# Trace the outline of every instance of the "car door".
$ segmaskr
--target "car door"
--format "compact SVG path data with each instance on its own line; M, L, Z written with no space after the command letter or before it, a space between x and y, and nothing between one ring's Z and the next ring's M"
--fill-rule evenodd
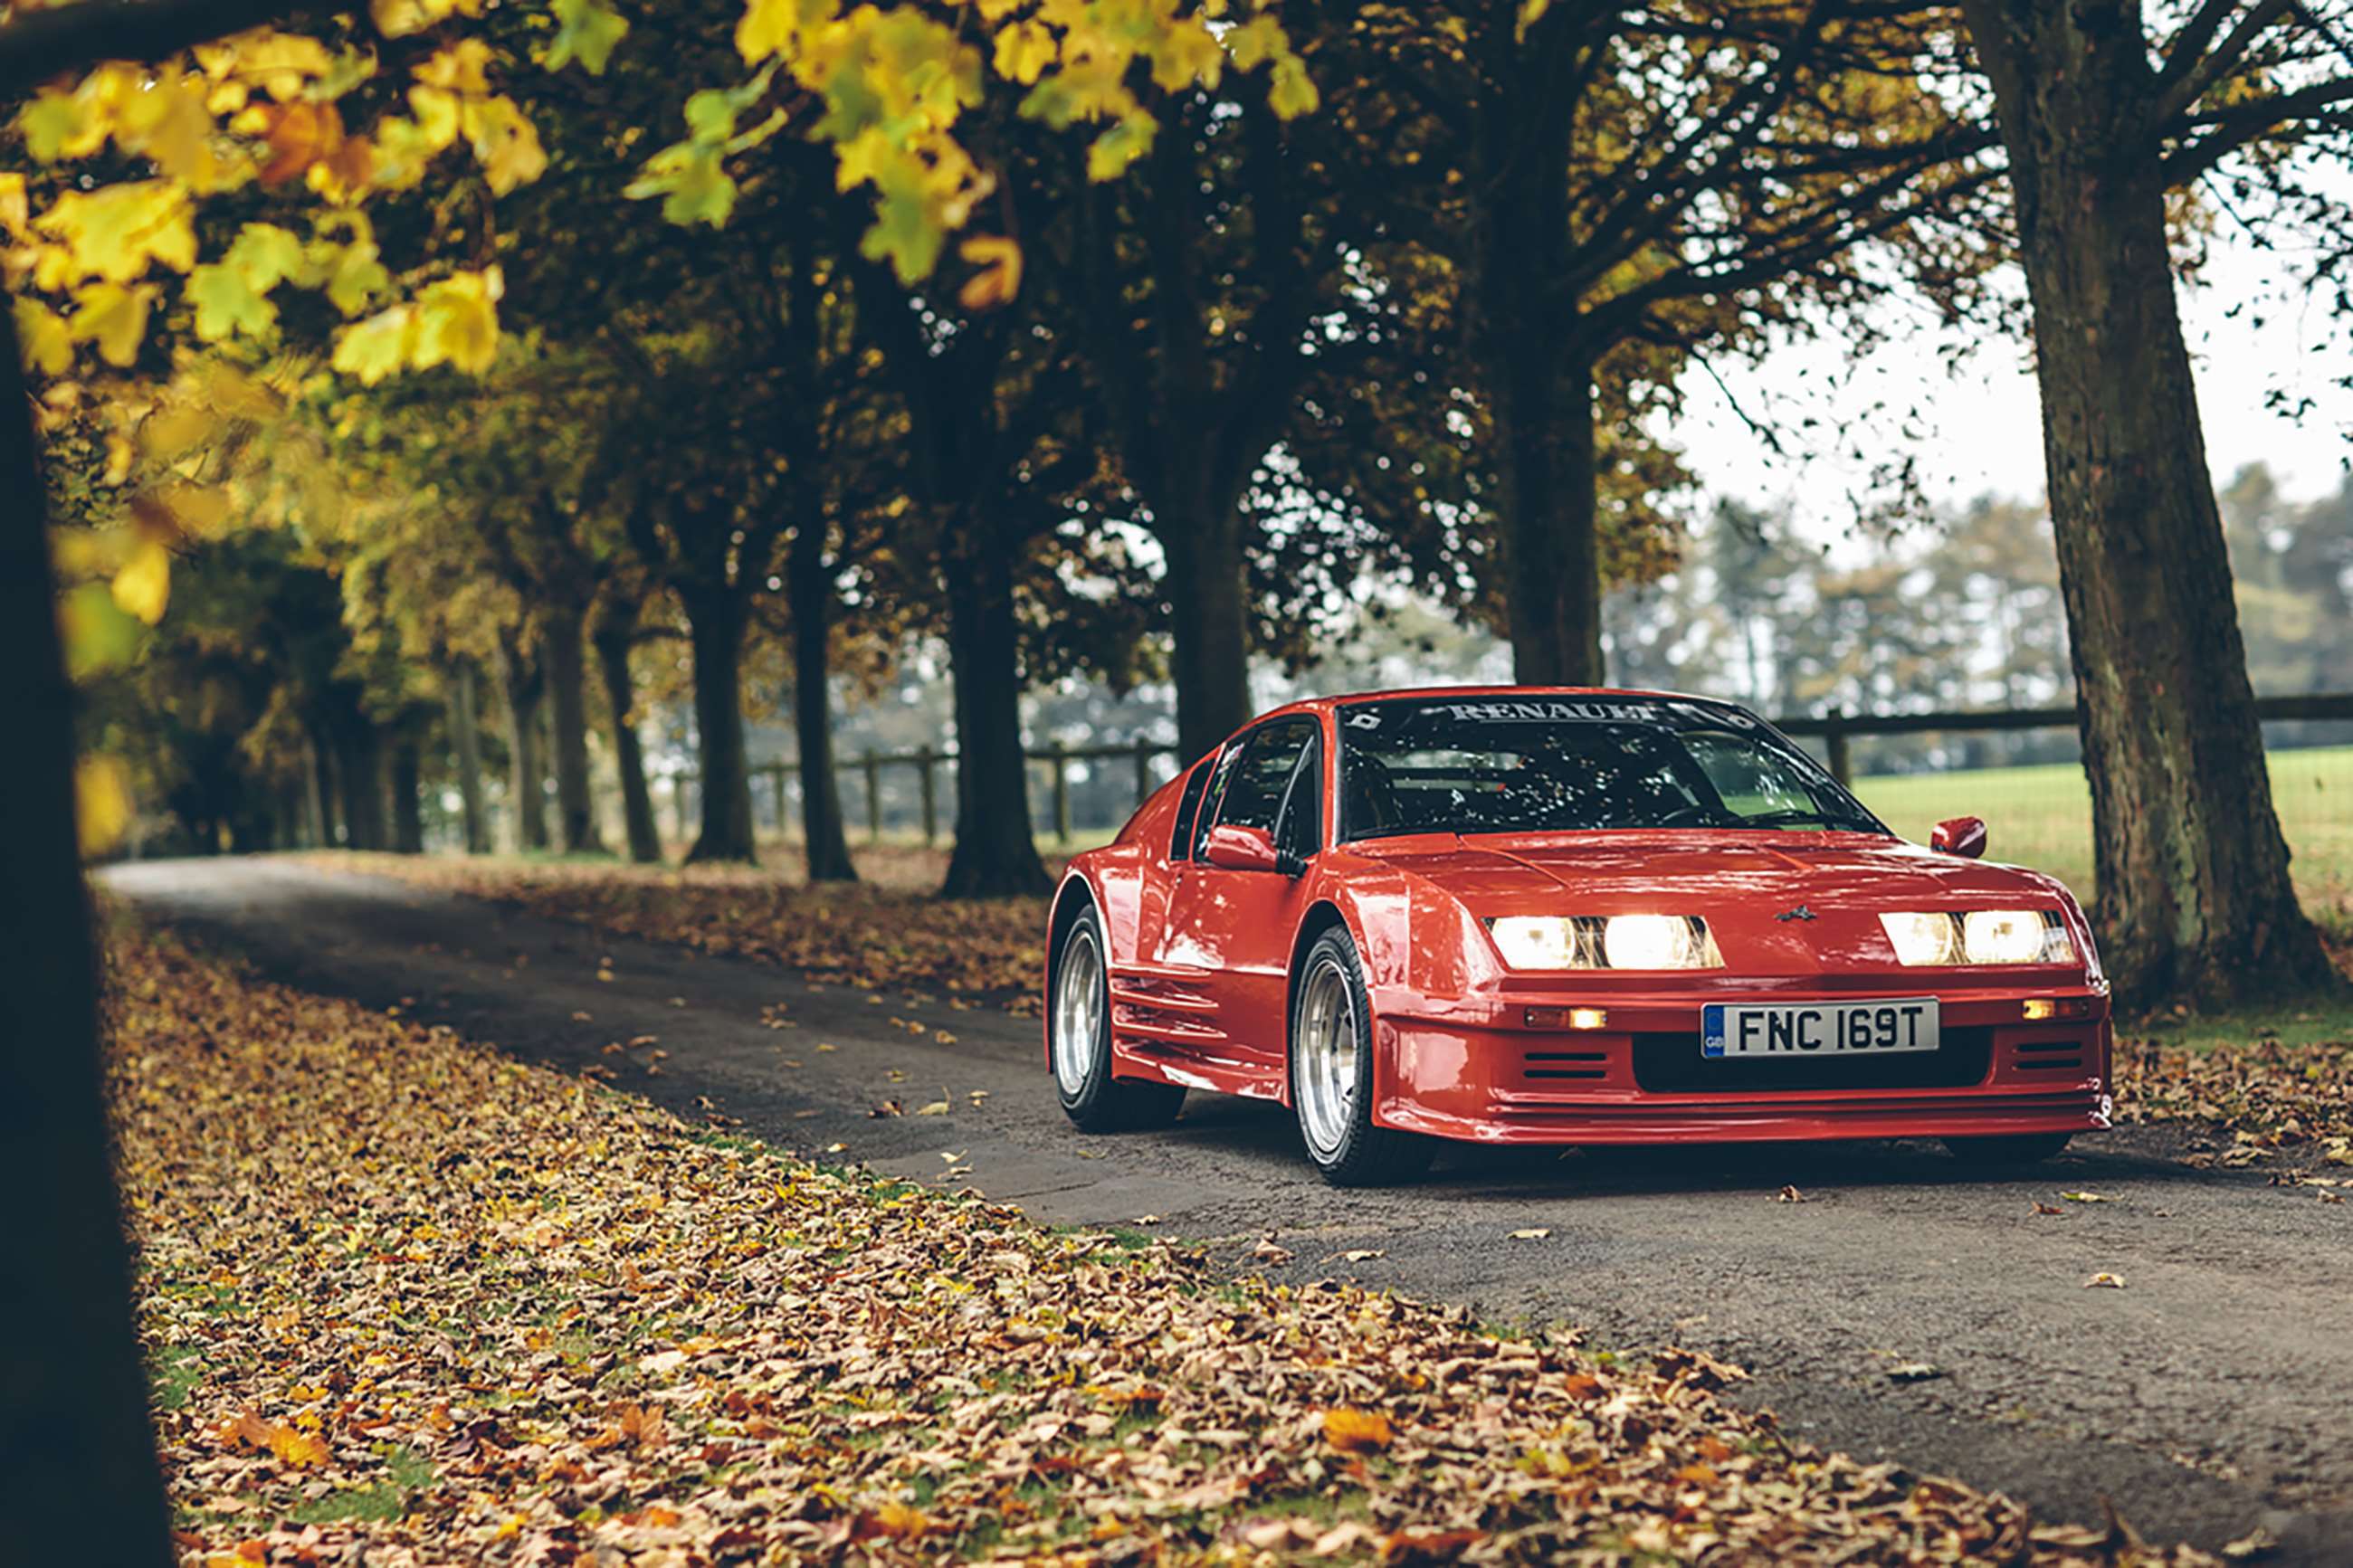
M1211 865L1200 858L1210 827L1226 823L1258 827L1276 835L1277 844L1303 860L1321 849L1324 840L1324 748L1317 719L1304 715L1263 723L1229 747L1197 816L1190 859L1177 868L1159 963L1166 968L1198 970L1202 990L1216 1005L1213 1023L1240 1054L1253 1059L1281 1061L1288 1035L1285 1016L1290 942L1303 910L1304 879L1279 872L1242 870Z

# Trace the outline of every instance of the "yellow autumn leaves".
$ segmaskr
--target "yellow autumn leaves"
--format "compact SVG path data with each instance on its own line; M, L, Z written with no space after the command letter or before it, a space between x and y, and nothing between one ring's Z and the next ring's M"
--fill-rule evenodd
M80 189L58 184L37 212L34 185L21 172L0 175L0 232L10 273L23 281L16 310L26 361L45 376L66 376L83 345L117 368L133 365L174 273L197 340L269 339L278 323L272 292L283 285L322 291L345 318L360 316L395 289L364 205L373 192L415 187L436 155L463 142L495 195L538 179L547 162L537 133L514 101L492 89L489 45L464 38L428 55L411 72L406 115L384 114L365 135L350 131L337 101L378 71L375 56L266 28L200 48L151 71L110 64L38 95L16 119L27 150L40 164L73 163L111 149L147 162L153 175ZM480 369L495 333L496 279L477 275L446 279L428 288L400 321L361 322L353 359L380 372L387 345L408 349L407 368L447 363ZM200 261L195 219L197 200L253 184L282 188L299 181L315 199L305 235L269 220L246 224L220 256ZM382 0L374 9L388 35L479 9L471 0Z
M406 86L364 130L348 124L343 104L383 68L375 51L264 27L146 70L111 64L41 92L16 118L28 153L42 165L86 161L111 148L151 164L152 176L51 193L39 211L23 174L0 175L0 226L10 272L31 287L17 321L28 363L47 376L64 376L83 346L118 368L132 365L176 273L200 342L268 338L278 326L277 288L323 289L343 316L357 318L395 289L362 209L374 193L415 189L441 154L463 143L494 196L538 180L548 161L536 127L496 82L502 62L484 39L459 34L412 66ZM687 105L688 137L651 156L629 194L660 200L670 222L725 224L736 193L727 164L785 127L772 89L787 82L824 107L809 134L836 147L839 188L872 190L876 214L863 247L911 282L934 271L946 237L965 226L994 182L955 135L962 114L983 100L989 73L1020 91L1019 112L1054 126L1101 125L1087 152L1091 178L1113 179L1150 148L1158 122L1128 82L1138 61L1162 92L1216 89L1228 68L1266 71L1269 107L1285 119L1314 109L1318 93L1270 5L1243 15L1226 0L954 0L944 6L818 0L748 0L733 31L737 53L758 72L744 84L696 92ZM496 334L497 279L487 272L447 278L348 328L336 349L336 364L371 383L405 369L486 366ZM220 257L198 258L194 203L254 183L279 189L300 182L319 203L307 237L278 221L249 225ZM539 66L603 71L629 25L607 0L544 0L548 41L531 50ZM394 39L480 16L484 0L372 0L368 15L380 35ZM1018 288L1019 260L1009 241L988 238L970 295L979 303L1000 303Z
M1103 124L1088 149L1089 177L1113 180L1150 149L1158 122L1127 81L1139 60L1162 92L1216 89L1226 68L1267 69L1269 107L1284 119L1314 110L1318 92L1270 7L1239 21L1222 0L950 0L955 25L915 5L845 5L841 0L750 0L735 31L736 47L747 64L777 68L826 106L813 134L835 144L839 190L873 189L876 215L862 248L910 283L934 271L946 235L963 227L993 183L954 134L962 112L983 100L985 69L1023 92L1018 111L1055 127ZM671 221L725 223L735 187L723 164L741 146L732 126L717 135L689 109L690 137L659 153L631 194L662 197ZM981 295L998 303L1018 286L1018 272L992 253ZM987 47L976 47L964 17L976 18Z

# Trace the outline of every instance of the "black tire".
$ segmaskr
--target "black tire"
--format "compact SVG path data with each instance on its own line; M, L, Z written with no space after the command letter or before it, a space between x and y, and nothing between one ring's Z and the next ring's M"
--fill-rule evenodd
M1968 1164L1986 1166L2017 1165L2037 1163L2054 1157L2067 1147L2073 1134L2065 1132L1946 1138L1944 1142L1953 1157Z
M1435 1140L1374 1125L1370 1116L1374 1088L1374 1034L1367 991L1356 945L1345 927L1335 926L1319 935L1304 958L1292 1002L1287 1050L1292 1101L1308 1159L1330 1184L1345 1187L1388 1185L1410 1182L1427 1173L1436 1151ZM1303 1062L1303 1030L1327 1027L1354 1030L1353 1089L1339 1106L1304 1085L1314 1064ZM1345 1016L1328 1016L1322 1009L1345 998Z
M1051 965L1047 1001L1050 1066L1062 1111L1083 1131L1104 1132L1166 1126L1178 1116L1186 1093L1182 1087L1113 1077L1106 948L1099 915L1089 906L1073 920L1064 932ZM1091 995L1092 1008L1067 1015L1064 1005L1065 980L1074 961L1089 967L1073 984ZM1085 1028L1085 1038L1074 1039L1066 1031L1070 1019ZM1073 1059L1066 1063L1062 1050L1067 1040L1073 1046Z

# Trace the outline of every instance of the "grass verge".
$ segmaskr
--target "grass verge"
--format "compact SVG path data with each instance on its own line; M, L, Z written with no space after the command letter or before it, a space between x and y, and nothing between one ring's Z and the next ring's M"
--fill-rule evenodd
M2195 1552L2143 1548L2121 1530L2041 1526L2003 1499L1811 1450L1720 1396L1740 1373L1690 1352L1586 1359L1568 1342L1496 1337L1455 1313L1335 1284L1298 1289L1225 1278L1168 1244L1038 1228L1013 1211L711 1141L652 1107L348 1004L258 983L166 941L125 931L112 947L111 1086L161 1438L186 1563L215 1568L332 1561L681 1564L814 1561L1633 1561L2200 1563Z

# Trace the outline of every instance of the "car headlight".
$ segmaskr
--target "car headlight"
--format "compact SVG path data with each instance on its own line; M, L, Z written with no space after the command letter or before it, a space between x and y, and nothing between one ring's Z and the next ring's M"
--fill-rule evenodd
M1721 968L1725 963L1704 920L1694 915L1630 914L1611 916L1503 916L1489 921L1490 932L1507 964L1514 970L1611 969L1652 970Z
M1975 910L1965 912L1918 912L1882 913L1880 922L1900 963L1907 966L2060 964L2077 963L2078 952L2056 910Z

